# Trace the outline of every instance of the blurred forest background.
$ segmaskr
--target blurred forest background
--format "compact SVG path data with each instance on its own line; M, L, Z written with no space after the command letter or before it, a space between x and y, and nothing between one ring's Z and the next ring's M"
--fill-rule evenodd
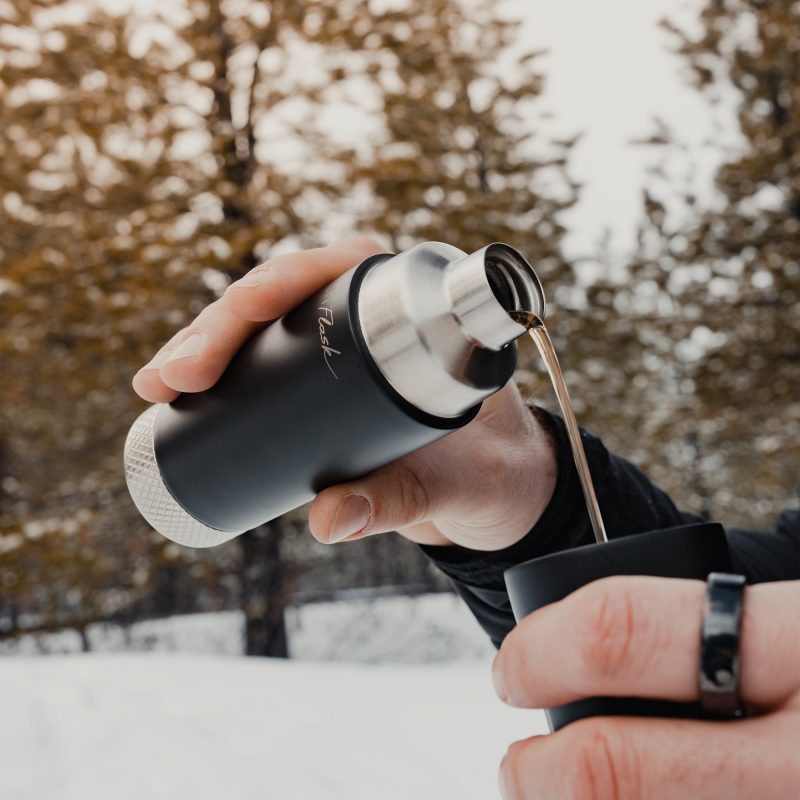
M128 497L120 462L125 433L144 405L129 387L134 371L231 281L275 252L315 245L355 232L374 233L394 250L431 238L471 251L498 239L519 248L537 268L552 304L550 324L581 422L661 482L683 508L739 525L765 526L797 491L800 440L800 9L790 0L706 0L691 33L666 20L663 43L678 54L694 87L712 104L725 91L735 98L741 148L725 155L706 199L670 170L670 155L685 147L662 120L653 120L653 135L630 145L651 149L654 167L643 195L638 247L622 265L602 249L584 255L582 271L564 253L564 213L581 195L568 161L575 139L552 140L530 122L547 84L539 53L525 51L517 24L488 0L421 0L387 3L333 0L167 0L145 13L88 0L0 0L0 638L72 628L89 648L86 626L200 611L243 609L247 653L286 656L285 608L361 587L412 592L447 589L414 546L392 535L331 549L313 542L301 509L210 552L182 549L149 530ZM524 342L518 379L527 392L553 405L532 348Z

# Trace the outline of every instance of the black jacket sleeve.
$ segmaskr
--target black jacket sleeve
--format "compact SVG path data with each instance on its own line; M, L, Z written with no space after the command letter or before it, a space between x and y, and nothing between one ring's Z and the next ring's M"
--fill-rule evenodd
M496 647L515 624L503 578L506 569L521 562L559 550L590 543L594 540L577 473L574 466L565 427L561 418L539 409L532 409L550 437L557 459L557 481L551 501L534 528L516 544L499 551L481 552L459 547L422 547L434 564L453 580L455 587ZM631 463L609 452L598 438L582 431L583 442L607 531L615 537L700 521L699 517L680 512L668 496ZM771 531L727 530L735 570L746 575L750 583L800 578L800 511L788 510L783 513Z

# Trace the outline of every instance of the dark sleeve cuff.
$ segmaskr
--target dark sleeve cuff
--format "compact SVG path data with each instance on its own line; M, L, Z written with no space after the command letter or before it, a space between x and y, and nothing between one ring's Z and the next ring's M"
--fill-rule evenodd
M504 582L504 571L513 565L557 551L594 542L594 537L563 420L538 408L531 409L550 437L556 454L557 478L553 496L539 520L525 536L512 546L493 552L483 552L460 547L423 547L423 551L437 567L454 581L456 588L493 642L497 647L515 624ZM641 471L625 459L610 454L598 438L581 430L582 440L601 511L608 534L612 538L697 521L694 517L679 512L666 494L651 483Z

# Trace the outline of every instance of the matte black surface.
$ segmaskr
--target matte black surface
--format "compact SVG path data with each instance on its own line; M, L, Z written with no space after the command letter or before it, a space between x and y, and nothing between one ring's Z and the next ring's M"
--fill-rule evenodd
M373 256L249 340L237 354L220 380L206 392L183 395L158 413L154 448L163 479L176 500L192 515L209 526L223 531L249 529L307 502L327 486L363 475L467 424L479 412L480 404L454 419L437 418L420 411L401 398L382 377L366 349L358 327L356 297L365 272L391 255ZM516 348L505 352L502 385L512 376L516 363Z
M587 545L537 558L510 568L505 573L505 580L515 618L518 622L534 610L561 599L582 586L600 578L616 575L644 575L705 580L710 572L731 572L730 555L724 529L718 523L704 523L654 531L612 540L608 543ZM546 710L551 730L557 730L574 721L585 717L623 715L672 717L704 717L700 703L681 703L633 698L590 698L578 702Z

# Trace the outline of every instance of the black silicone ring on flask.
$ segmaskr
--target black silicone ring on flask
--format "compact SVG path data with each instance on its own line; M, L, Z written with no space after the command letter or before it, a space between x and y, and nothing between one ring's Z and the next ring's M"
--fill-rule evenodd
M673 578L705 579L710 572L731 572L730 554L724 529L718 523L703 523L654 531L613 539L607 543L588 545L547 555L515 566L506 571L505 580L515 618L518 622L535 610L565 597L572 592L595 580L614 575L646 575ZM587 717L628 715L641 716L701 718L706 716L699 702L683 703L628 697L599 697L590 698L546 710L549 725L553 732L574 721Z

